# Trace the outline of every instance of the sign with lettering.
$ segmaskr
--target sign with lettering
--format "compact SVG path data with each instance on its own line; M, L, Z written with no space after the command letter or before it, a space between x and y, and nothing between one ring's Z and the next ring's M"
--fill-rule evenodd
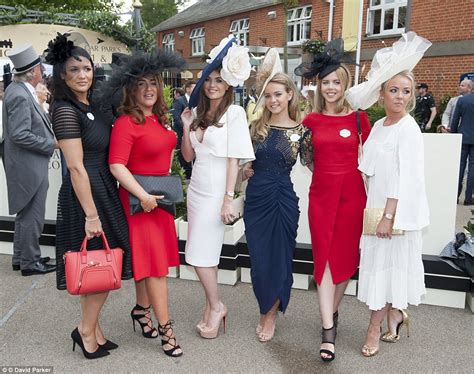
M58 33L71 33L70 39L77 45L82 47L89 51L94 62L97 63L111 63L112 59L112 53L116 52L123 53L129 53L128 49L126 45L111 38L103 35L94 31L62 25L38 24L20 24L16 25L0 26L0 59L7 59L8 51L23 44L31 43L40 56L47 47L48 42L56 37Z

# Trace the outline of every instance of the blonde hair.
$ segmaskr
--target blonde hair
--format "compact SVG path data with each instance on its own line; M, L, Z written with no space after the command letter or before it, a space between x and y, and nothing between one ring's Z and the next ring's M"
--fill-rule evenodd
M341 83L343 91L343 94L337 103L336 109L336 113L340 113L344 111L350 111L351 109L350 105L346 99L346 92L348 88L350 88L352 80L351 74L347 66L342 63L335 71L337 76ZM320 79L318 75L317 84L317 88L315 96L315 100L314 111L318 113L322 113L326 108L326 103L321 91L321 83L324 78Z
M398 76L400 76L408 79L411 83L411 94L408 102L406 108L407 113L412 112L416 105L415 89L416 85L414 75L413 73L407 70L405 70L395 75L385 82L381 85L380 94L381 97L383 93L385 88L392 80ZM383 106L383 102L379 102L382 104Z
M299 122L300 116L298 92L296 86L290 77L283 73L278 73L267 83L276 83L285 86L286 93L294 93L291 99L288 103L288 112L290 119L296 122ZM268 134L268 123L272 114L265 105L261 116L256 120L252 122L250 130L252 140L261 142L264 141ZM263 91L260 95L264 95Z

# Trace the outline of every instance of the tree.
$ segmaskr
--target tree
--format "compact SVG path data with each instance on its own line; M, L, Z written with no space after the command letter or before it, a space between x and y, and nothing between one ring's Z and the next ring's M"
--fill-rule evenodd
M183 0L140 0L143 6L141 10L141 16L148 30L152 29L155 26L174 15L178 12L178 6L183 5L185 1Z
M28 9L43 11L47 11L54 9L59 12L72 13L77 13L78 11L91 10L106 10L111 9L112 5L111 1L105 0L30 0L1 0L1 5L13 6L12 7L21 5Z

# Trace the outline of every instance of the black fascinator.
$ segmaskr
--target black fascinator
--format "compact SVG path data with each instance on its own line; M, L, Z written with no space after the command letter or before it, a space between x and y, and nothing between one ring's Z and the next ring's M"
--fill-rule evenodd
M340 67L341 63L348 63L352 61L344 55L343 39L339 38L329 41L326 45L323 52L315 54L311 62L305 62L296 67L294 71L296 75L305 77L306 78L312 78L318 75L321 80L323 78Z
M131 84L139 78L152 74L159 74L165 71L178 71L184 67L186 61L178 54L160 50L151 53L137 52L130 56L125 57L120 59L120 64L115 64L112 75L100 88L100 96L104 98L111 97L118 91L121 91L123 87Z
M51 65L55 65L60 63L64 63L68 58L72 56L72 52L75 47L73 42L67 39L71 35L67 33L61 34L57 33L57 37L48 43L48 48L44 51L45 55L45 59L47 63Z

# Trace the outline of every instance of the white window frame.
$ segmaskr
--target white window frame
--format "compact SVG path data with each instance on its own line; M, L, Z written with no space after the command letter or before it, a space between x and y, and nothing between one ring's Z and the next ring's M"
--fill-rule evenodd
M230 32L238 39L240 40L240 45L246 46L248 45L249 33L249 18L242 18L244 19L234 20L231 23L231 25L229 31Z
M198 28L192 29L190 36L192 46L191 50L192 50L191 56L197 56L204 55L205 53L204 46L205 48L205 31L204 27L202 27Z
M394 14L393 25L398 25L399 13L401 8L405 7L405 17L407 17L408 5L408 0L379 0L381 4L373 5L376 0L369 0L369 7L367 10L366 34L369 36L376 35L378 36L383 35L387 35L400 34L405 32L405 27L399 28L398 27L386 30L384 29L385 19L385 14L387 11L394 10ZM380 33L374 33L375 12L381 11L380 26Z
M163 37L162 43L163 45L163 49L168 52L174 52L175 40L175 38L174 33L168 33L170 34L165 34Z
M306 40L310 38L311 21L312 11L312 6L310 5L294 8L288 10L288 45L299 45Z

